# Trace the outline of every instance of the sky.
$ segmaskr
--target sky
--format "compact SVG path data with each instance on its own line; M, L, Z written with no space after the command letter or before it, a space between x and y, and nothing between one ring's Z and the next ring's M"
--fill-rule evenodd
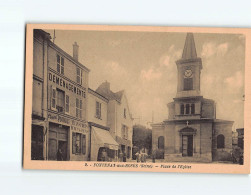
M125 90L131 113L134 119L134 124L140 124L149 126L150 122L158 123L168 118L168 114L167 103L171 102L176 95L177 89L177 73L176 60L181 58L186 36L186 33L154 32L133 32L99 31L87 31L55 30L56 35L55 44L71 55L73 51L73 44L76 40L79 46L79 62L91 70L89 74L89 87L94 90L104 81L110 82L111 90L115 92ZM230 120L234 121L233 129L244 127L244 78L245 56L245 37L240 34L230 34L194 33L195 43L198 57L202 57L201 86L201 95L205 98L216 100L216 118L221 119ZM53 30L44 30L51 34L53 37Z

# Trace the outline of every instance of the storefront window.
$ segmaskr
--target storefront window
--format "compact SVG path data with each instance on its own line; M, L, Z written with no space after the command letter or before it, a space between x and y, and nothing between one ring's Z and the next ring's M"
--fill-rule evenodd
M80 154L81 152L81 134L79 133L72 133L72 153L75 154Z

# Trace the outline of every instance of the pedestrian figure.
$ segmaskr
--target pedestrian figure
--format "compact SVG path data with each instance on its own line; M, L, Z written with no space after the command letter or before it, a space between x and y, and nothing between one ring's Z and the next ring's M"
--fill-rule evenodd
M152 153L152 162L155 163L156 155L156 150L153 150Z
M140 162L140 152L139 151L135 154L137 162L137 163Z
M106 161L107 159L107 154L106 149L103 149L101 155L101 161Z

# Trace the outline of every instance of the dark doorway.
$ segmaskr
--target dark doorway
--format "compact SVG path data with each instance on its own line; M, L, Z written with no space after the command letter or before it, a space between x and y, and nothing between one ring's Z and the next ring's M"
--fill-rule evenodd
M182 138L182 156L193 156L193 135L183 135Z
M31 160L43 160L43 128L42 126L32 125L32 132L31 149Z
M67 160L67 142L65 141L58 141L58 148L61 149L62 155L64 161Z

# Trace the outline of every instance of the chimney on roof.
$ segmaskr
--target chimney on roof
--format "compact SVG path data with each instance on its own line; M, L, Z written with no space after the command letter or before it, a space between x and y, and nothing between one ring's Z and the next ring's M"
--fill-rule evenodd
M108 91L110 91L110 84L111 83L107 82L107 79L104 83L104 88Z
M79 47L76 41L73 45L73 57L77 62L78 60L78 53Z

